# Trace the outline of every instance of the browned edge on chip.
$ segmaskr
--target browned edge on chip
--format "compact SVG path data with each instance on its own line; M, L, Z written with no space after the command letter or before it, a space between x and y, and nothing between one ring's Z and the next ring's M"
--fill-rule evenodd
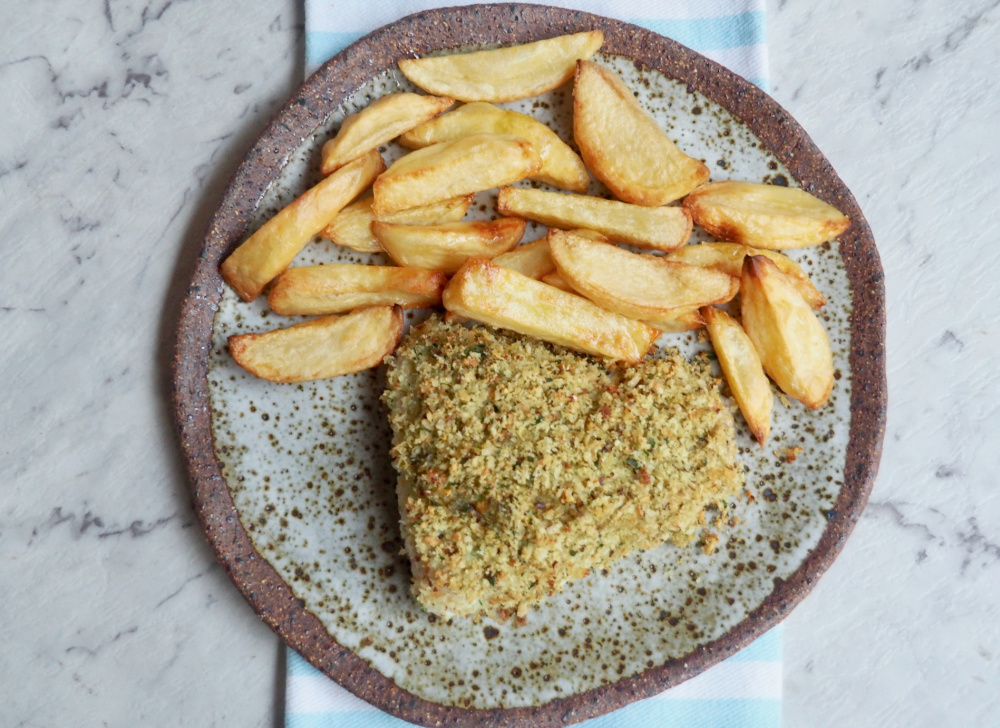
M883 272L873 238L856 200L799 124L767 94L719 65L673 41L633 25L578 11L512 3L437 9L411 15L359 39L313 74L269 123L236 172L210 224L194 274L182 306L172 364L172 391L175 419L192 486L195 508L208 539L227 573L263 621L312 664L360 698L407 721L430 726L561 726L598 716L682 682L740 650L779 622L809 591L839 553L868 500L881 454L887 403ZM404 690L331 637L266 560L257 553L241 523L214 451L207 376L214 312L224 286L217 265L241 242L259 201L292 152L356 89L403 58L468 44L529 42L595 28L605 32L604 52L628 56L641 68L652 68L688 84L740 118L784 165L806 190L838 208L853 221L839 240L853 296L850 359L852 373L851 420L843 487L818 544L788 580L775 579L774 590L764 602L728 632L687 655L605 686L533 707L505 709L465 709L428 702Z

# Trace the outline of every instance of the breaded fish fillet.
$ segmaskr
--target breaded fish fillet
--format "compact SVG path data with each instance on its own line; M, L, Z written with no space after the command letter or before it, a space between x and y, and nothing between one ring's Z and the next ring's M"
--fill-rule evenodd
M675 349L635 366L613 365L542 342L481 326L469 329L434 317L413 328L389 362L388 385L383 397L394 433L392 455L397 474L401 529L412 566L414 598L430 612L441 615L523 616L528 607L561 590L567 583L633 551L651 548L666 540L685 545L702 529L704 507L735 495L744 481L735 459L734 422L707 364L690 364Z

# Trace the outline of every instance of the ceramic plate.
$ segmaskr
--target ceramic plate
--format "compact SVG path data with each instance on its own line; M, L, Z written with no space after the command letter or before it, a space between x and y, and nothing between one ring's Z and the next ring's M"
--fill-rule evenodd
M687 679L736 651L778 622L801 599L835 557L867 500L880 454L885 411L883 287L881 269L872 237L855 200L800 127L759 89L682 46L638 27L587 14L538 6L495 5L436 10L407 17L360 40L321 68L281 110L243 162L212 222L184 308L175 359L175 408L199 516L221 562L260 616L311 663L367 701L410 722L459 725L563 725L603 713ZM603 29L606 43L596 60L619 73L683 150L706 161L716 179L746 179L801 186L844 211L854 223L839 242L792 252L830 301L820 314L833 345L837 378L830 404L815 413L795 403L776 403L771 441L762 451L736 415L747 488L715 554L667 545L628 557L566 589L529 613L526 624L436 618L423 612L408 596L409 566L402 555L386 418L378 400L384 381L381 369L302 385L277 385L253 378L233 363L225 347L228 334L274 329L290 322L269 312L264 299L245 305L221 281L216 266L248 233L317 180L319 148L347 116L383 94L412 88L395 68L398 58L522 42L593 28ZM505 106L532 113L571 141L571 87ZM299 256L295 265L376 260L318 240ZM693 334L663 338L691 353L703 346ZM471 214L486 218L493 214L493 193L483 193ZM388 163L402 152L389 144L383 152ZM530 226L527 240L544 233L540 226ZM591 194L608 193L595 182Z

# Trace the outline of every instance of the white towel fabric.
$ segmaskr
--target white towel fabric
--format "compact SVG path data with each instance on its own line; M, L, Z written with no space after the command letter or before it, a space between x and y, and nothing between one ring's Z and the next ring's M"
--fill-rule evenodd
M781 723L782 677L782 640L779 626L739 653L694 678L655 697L581 724L587 728L633 728L640 726L663 728L778 728ZM765 89L769 89L764 0L548 0L547 5L572 8L631 22L671 38L716 61ZM292 650L288 650L285 716L286 728L402 728L410 724L374 708L331 681ZM311 73L332 56L368 32L415 12L445 5L474 4L458 0L443 3L430 0L306 0L306 72Z

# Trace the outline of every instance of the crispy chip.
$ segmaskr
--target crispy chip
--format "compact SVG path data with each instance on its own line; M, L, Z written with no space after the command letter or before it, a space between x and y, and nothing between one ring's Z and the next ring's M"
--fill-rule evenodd
M448 276L436 271L388 266L375 266L348 264L327 264L325 265L294 267L285 270L277 279L269 294L268 303L274 311L282 315L320 315L346 312L357 308L378 305L398 305L405 309L440 305L442 292Z
M238 247L220 266L222 276L244 300L250 301L256 298L267 284L291 263L295 257L337 214L348 203L370 184L375 177L385 169L384 162L378 152L374 150L351 162L318 183L280 211Z
M570 233L554 230L548 236L553 259L559 272L575 290L603 307L629 317L656 323L676 320L678 314L703 305L728 301L738 290L739 280L719 271L665 260L658 256L634 253L610 244L593 241Z
M454 99L408 93L396 93L381 97L359 112L347 117L343 122L337 135L322 146L321 174L326 175L368 151L425 122L454 104Z
M465 317L534 337L578 351L634 363L640 361L653 345L659 333L654 327L605 310L581 297L558 289L482 259L472 259L450 281L443 294L443 303L448 310Z
M528 218L552 227L567 230L578 228L593 230L613 240L644 248L669 252L684 244L692 233L691 215L679 207L648 207L594 197L504 186L499 192L497 206L499 212Z
M688 309L680 309L658 317L657 321L651 323L664 333L681 333L705 327L705 322L698 308L690 308Z
M681 247L669 255L666 259L716 269L737 277L742 275L743 259L748 255L762 255L772 260L782 273L787 276L810 306L815 309L821 308L826 302L825 297L813 284L803 269L793 260L780 252L754 248L734 243L709 242Z
M371 231L371 223L376 219L371 208L373 200L372 195L367 195L345 207L323 231L321 235L340 245L365 253L374 253L383 252L381 247ZM435 224L460 221L474 201L475 194L469 194L446 199L420 206L384 214L380 217L381 221L416 225Z
M540 279L544 276L555 271L555 264L552 259L548 242L546 237L533 242L516 247L509 251L493 258L493 263L535 279Z
M494 102L511 101L538 95L561 85L571 78L577 61L591 57L603 44L603 34L599 31L589 31L499 49L416 59L402 59L398 64L401 71L412 82L429 93L448 96L464 101L483 101Z
M769 259L763 256L749 256L744 260L741 287L741 305L743 326L759 355L765 371L783 392L816 410L828 401L834 381L833 360L828 338L822 324L796 289Z
M377 218L394 211L428 204L435 201L501 186L537 173L541 166L541 160L531 144L525 140L511 135L478 134L460 138L414 151L397 160L375 182L373 187L374 197L372 208Z
M417 149L477 133L508 134L523 138L530 142L541 158L541 169L530 178L564 189L585 193L591 178L581 158L547 126L529 115L499 108L488 103L477 102L464 105L455 110L425 123L401 136L399 142L405 147Z
M698 224L713 235L722 239L761 248L777 250L815 245L835 238L849 227L850 220L833 207L801 189L783 186L737 181L721 181L703 185L688 196L683 203Z
M371 226L373 233L386 253L399 265L451 273L456 272L470 257L491 258L508 251L518 244L524 233L526 222L519 218L500 218L493 221L467 221L428 226L415 226L375 221Z
M239 365L256 376L275 382L298 382L329 378L358 371L376 366L394 350L402 334L402 309L392 306L377 306L358 310L344 316L327 316L262 334L233 335L228 338L230 353Z
M578 236L599 242L612 243L613 241L607 236L597 231L584 228L575 228L568 231Z
M545 283L567 292L576 294L577 293L573 287L566 281L560 273L556 270L541 277L540 280Z
M706 327L727 383L751 431L759 443L763 447L770 433L770 418L774 397L757 352L752 342L739 323L722 310L712 307L704 307L701 312L706 323Z
M632 92L615 73L593 62L582 61L578 63L574 88L574 137L587 166L620 200L641 205L659 206L680 198L709 178L707 165L681 152L654 119L642 108Z

